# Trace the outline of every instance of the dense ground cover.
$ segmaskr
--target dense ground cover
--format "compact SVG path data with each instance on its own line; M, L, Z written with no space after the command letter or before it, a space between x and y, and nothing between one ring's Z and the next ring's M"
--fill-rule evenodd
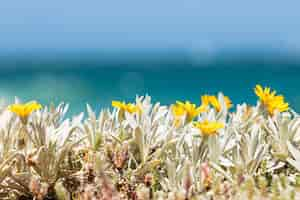
M204 94L197 105L187 101L183 102L179 101L169 106L152 103L150 97L136 97L136 103L112 102L113 109L102 109L98 115L87 105L87 117L82 113L69 119L64 117L68 108L67 104L43 106L36 102L22 104L17 99L15 104L2 106L0 116L0 199L34 199L119 200L123 199L144 200L150 199L161 200L232 199L300 199L300 175L300 117L285 101L284 97L271 90L257 85L253 91L259 97L256 105L243 104L234 106L228 97L220 93L216 96Z

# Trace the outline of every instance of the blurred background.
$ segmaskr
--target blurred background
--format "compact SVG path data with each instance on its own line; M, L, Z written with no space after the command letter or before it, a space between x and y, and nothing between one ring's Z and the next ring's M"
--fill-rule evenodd
M71 104L70 114L77 113L85 109L85 104L90 103L95 110L110 105L112 100L133 101L136 95L150 94L154 100L167 105L177 100L190 100L200 104L200 94L214 94L221 90L231 98L234 103L248 102L252 104L257 102L252 88L258 83L273 88L284 95L293 108L300 112L300 14L299 9L300 3L292 2L259 1L255 0L247 2L237 1L201 1L197 0L183 1L166 0L140 1L127 0L123 1L61 1L57 0L47 1L11 1L1 2L0 11L0 97L11 103L16 95L24 101L35 99L43 103L66 101Z

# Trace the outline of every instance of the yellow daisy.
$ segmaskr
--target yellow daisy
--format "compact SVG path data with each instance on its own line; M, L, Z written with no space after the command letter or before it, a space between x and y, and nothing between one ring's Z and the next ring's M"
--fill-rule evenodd
M194 127L200 130L201 134L205 135L206 136L213 135L217 134L218 130L222 128L224 128L224 124L220 122L204 120L205 121L200 122L196 122L194 123Z
M201 95L201 101L203 105L209 105L213 106L216 110L218 112L220 112L222 107L221 108L221 104L220 102L217 98L216 96L207 95L203 95L202 97ZM226 105L226 108L229 109L233 106L232 105L230 98L228 96L224 96L224 100Z
M172 111L174 116L178 118L179 117L183 117L181 116L186 115L186 119L188 123L189 122L191 121L202 112L206 111L206 106L204 105L202 105L198 107L194 104L188 101L185 102L177 101L175 105L172 106Z
M275 90L271 91L272 90L268 87L263 88L261 85L256 85L256 86L254 89L255 94L258 96L260 101L270 115L272 115L276 112L275 111L283 112L289 109L289 104L284 100L284 96L280 95L276 95L276 91Z
M112 101L112 106L117 108L121 110L121 111L125 111L129 113L141 112L140 111L142 110L136 105L131 103L127 103L127 104L124 102L116 101Z
M23 104L13 104L8 107L9 110L14 113L18 115L23 122L27 122L27 119L29 115L33 112L42 108L41 104L38 103L34 101Z

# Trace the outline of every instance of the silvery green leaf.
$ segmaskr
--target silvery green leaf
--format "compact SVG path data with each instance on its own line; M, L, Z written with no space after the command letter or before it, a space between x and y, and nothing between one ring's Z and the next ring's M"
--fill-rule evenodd
M61 112L61 115L64 116L65 116L65 115L67 112L69 108L69 104L63 104L65 103L61 104L62 108L63 108Z
M290 158L287 158L287 162L289 163L299 171L300 171L300 162L298 161L296 161Z
M166 163L167 171L169 182L171 186L175 186L176 184L175 178L176 176L176 168L175 163L168 159L167 158Z
M137 127L134 132L134 140L137 145L138 145L140 154L141 154L142 163L145 162L145 148L143 135L142 131L140 127Z
M221 151L219 141L217 137L216 136L212 136L208 138L209 155L209 160L210 160L215 163L218 163L219 157L221 155Z
M82 112L78 115L73 117L72 120L72 124L76 125L80 125L81 122L84 116L84 113Z
M89 118L93 121L96 121L96 116L94 112L88 103L87 105L86 105Z
M230 160L222 156L218 159L220 160L220 165L230 168L228 167L234 167L234 163Z
M209 165L217 171L223 175L224 175L224 176L228 181L233 182L233 180L231 176L229 175L231 174L229 174L223 170L220 166L212 162L210 162Z
M138 126L138 124L135 118L134 119L134 115L129 113L125 112L126 124L127 122L132 129L136 129Z
M66 187L64 187L62 182L58 182L57 184L56 182L54 189L55 187L55 190L58 200L63 200L72 198L70 196L70 193L64 188Z
M273 172L273 171L281 168L285 166L285 163L283 162L280 162L276 163L272 163L274 164L270 167L267 166L267 172Z
M153 120L153 122L157 122L157 121L162 119L166 115L168 111L166 107L159 107L155 116Z
M293 146L290 142L291 141L287 141L287 146L289 151L296 160L300 162L300 151Z
M295 118L289 125L289 130L292 134L291 137L298 141L300 140L300 118Z
M18 104L22 102L16 95L14 99L15 104Z

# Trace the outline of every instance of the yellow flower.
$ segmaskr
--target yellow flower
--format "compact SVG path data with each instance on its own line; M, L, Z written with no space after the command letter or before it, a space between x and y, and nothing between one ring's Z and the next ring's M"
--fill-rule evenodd
M221 104L219 100L218 100L216 96L204 95L200 97L202 98L201 99L202 105L209 105L213 106L216 110L218 112L222 111L221 110ZM233 106L232 105L231 101L228 96L224 96L224 100L226 105L226 108L229 109Z
M272 116L275 112L275 110L278 110L279 112L283 112L287 110L288 110L289 106L289 104L285 102L284 101L284 97L282 96L275 96L272 101L269 102L267 106L268 113L269 112Z
M214 96L210 96L209 99L210 104L215 108L217 112L220 112L221 110L221 105L217 98Z
M231 101L229 97L228 96L224 96L224 99L227 109L229 109L233 106Z
M196 107L196 105L189 102L190 101L183 102L177 101L175 105L172 106L172 110L175 117L180 117L184 115L186 115L186 119L189 123L191 121L202 112L203 112L206 110L206 106L204 105L202 105L198 107Z
M202 96L201 97L201 101L202 105L204 105L208 106L210 103L210 96L208 95L204 95Z
M123 111L128 111L126 112L131 113L139 112L142 110L136 105L131 103L127 103L127 104L124 102L116 101L112 101L112 106L118 108Z
M172 111L174 116L179 117L183 116L185 113L186 112L183 106L176 104L172 106Z
M275 97L276 93L276 91L275 90L271 92L271 89L269 87L265 87L264 90L261 85L256 85L255 90L254 88L255 93L259 98L262 103L262 104L266 105Z
M284 97L281 95L276 95L276 91L270 91L272 90L268 87L262 88L262 86L260 85L256 85L255 90L254 88L255 93L259 98L260 101L266 109L270 115L272 115L274 114L276 110L280 112L283 112L289 109L289 104L285 102Z
M42 108L41 104L38 103L34 101L23 104L13 104L8 107L8 109L12 112L16 114L20 117L23 122L26 122L29 115L33 112Z
M211 135L217 134L217 131L222 128L224 128L224 124L220 122L218 122L205 120L202 122L195 122L194 125L195 128L199 129L202 134L206 136Z

